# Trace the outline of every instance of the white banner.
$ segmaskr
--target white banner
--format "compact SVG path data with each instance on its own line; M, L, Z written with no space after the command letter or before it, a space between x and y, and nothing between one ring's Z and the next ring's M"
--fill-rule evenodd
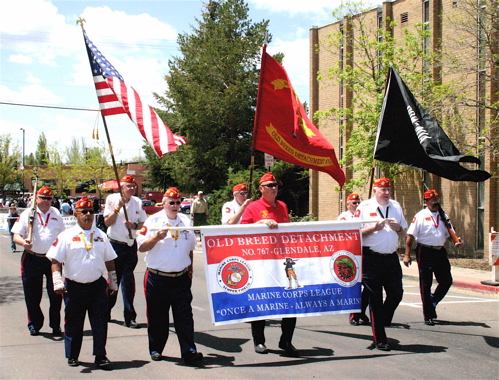
M319 315L358 312L361 307L361 285L362 263L360 222L343 222L329 221L324 222L290 223L279 224L278 230L271 230L265 225L210 226L201 228L207 285L213 324L219 325L271 318Z

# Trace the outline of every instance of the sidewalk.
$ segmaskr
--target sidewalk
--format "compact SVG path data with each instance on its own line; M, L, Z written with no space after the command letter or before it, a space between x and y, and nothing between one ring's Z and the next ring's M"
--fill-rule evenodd
M499 296L499 286L485 285L480 282L483 281L487 281L492 279L492 273L488 271L476 270L452 266L451 272L453 279L453 287L469 291L478 292L483 294ZM415 281L419 281L418 267L415 261L407 268L403 263L403 261L400 261L404 277Z

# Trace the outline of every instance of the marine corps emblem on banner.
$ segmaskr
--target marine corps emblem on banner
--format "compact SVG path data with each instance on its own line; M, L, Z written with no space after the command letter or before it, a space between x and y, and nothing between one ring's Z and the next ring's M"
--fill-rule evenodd
M331 258L331 262L330 267L331 273L337 282L341 285L345 287L351 287L355 285L360 279L360 275L359 266L356 257L351 252L343 250L335 253Z
M219 264L217 271L217 280L221 288L228 293L237 294L243 293L251 287L253 280L253 273L247 261L239 257L228 257Z

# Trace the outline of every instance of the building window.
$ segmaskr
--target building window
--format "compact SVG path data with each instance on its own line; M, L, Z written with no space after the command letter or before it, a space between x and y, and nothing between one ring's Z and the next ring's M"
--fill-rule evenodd
M400 21L401 23L405 23L408 22L408 12L405 12L400 15Z

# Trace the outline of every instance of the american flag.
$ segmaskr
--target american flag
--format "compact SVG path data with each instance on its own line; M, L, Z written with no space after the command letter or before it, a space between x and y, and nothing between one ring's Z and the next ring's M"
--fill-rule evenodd
M173 134L169 128L162 121L152 107L143 103L138 93L130 86L125 83L123 78L115 68L109 62L89 39L84 31L84 36L96 90L102 114L107 116L126 113L136 125L141 135L145 138L156 153L160 157L169 152L175 151L177 147L188 142L184 137Z

